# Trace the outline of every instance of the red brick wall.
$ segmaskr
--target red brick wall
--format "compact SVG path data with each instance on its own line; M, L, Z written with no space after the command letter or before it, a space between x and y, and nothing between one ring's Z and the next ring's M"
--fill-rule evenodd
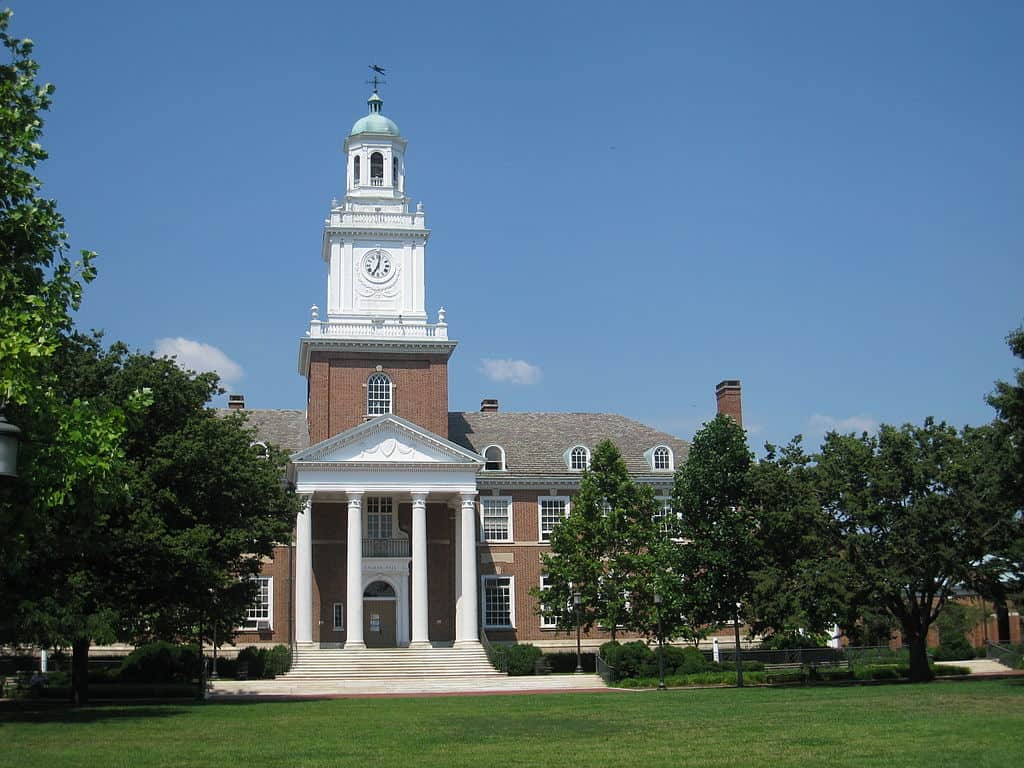
M260 632L241 632L234 638L235 646L243 647L254 644L291 644L291 623L293 591L292 568L292 549L287 546L274 547L272 559L264 562L261 569L261 575L272 577L273 604L273 618L271 630Z
M442 355L412 355L403 357L390 355L372 356L315 352L311 358L308 386L308 417L311 443L316 443L363 423L366 413L366 382L379 366L393 381L393 413L443 437L447 437L448 399L447 358Z

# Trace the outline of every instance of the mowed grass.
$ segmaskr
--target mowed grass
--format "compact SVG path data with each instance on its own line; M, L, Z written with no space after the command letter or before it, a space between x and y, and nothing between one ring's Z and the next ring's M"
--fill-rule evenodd
M1024 761L1024 680L1000 680L864 687L692 690L579 694L333 700L310 702L139 705L46 710L0 709L0 765L21 767L102 766L331 766L590 766L810 766L1011 766Z

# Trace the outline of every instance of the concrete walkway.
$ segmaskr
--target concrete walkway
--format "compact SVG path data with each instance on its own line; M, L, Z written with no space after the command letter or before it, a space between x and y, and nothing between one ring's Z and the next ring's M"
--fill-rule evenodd
M559 674L552 675L516 677L500 676L483 679L476 677L458 677L427 679L374 679L346 680L332 679L295 681L286 679L249 681L219 680L212 684L209 698L216 700L258 699L277 697L298 698L322 698L376 696L400 696L473 694L584 692L608 691L600 677L594 674Z
M1010 675L1024 675L1024 670L1014 670L1007 667L992 659L972 659L968 660L943 662L936 662L936 666L957 666L969 668L971 676L980 676L997 675L1001 676Z

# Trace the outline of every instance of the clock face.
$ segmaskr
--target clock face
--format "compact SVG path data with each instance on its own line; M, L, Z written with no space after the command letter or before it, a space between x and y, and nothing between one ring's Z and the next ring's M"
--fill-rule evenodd
M389 253L379 249L368 251L363 260L363 270L366 276L371 280L380 282L387 279L391 276L393 269L392 259Z

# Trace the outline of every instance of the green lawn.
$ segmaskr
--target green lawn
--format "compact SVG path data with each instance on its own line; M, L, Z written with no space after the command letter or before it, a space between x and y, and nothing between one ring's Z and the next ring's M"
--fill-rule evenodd
M324 766L473 766L655 766L874 766L1017 766L1024 755L1024 679L864 687L690 690L588 694L340 700L312 702L144 705L38 710L0 709L0 766L63 766Z

